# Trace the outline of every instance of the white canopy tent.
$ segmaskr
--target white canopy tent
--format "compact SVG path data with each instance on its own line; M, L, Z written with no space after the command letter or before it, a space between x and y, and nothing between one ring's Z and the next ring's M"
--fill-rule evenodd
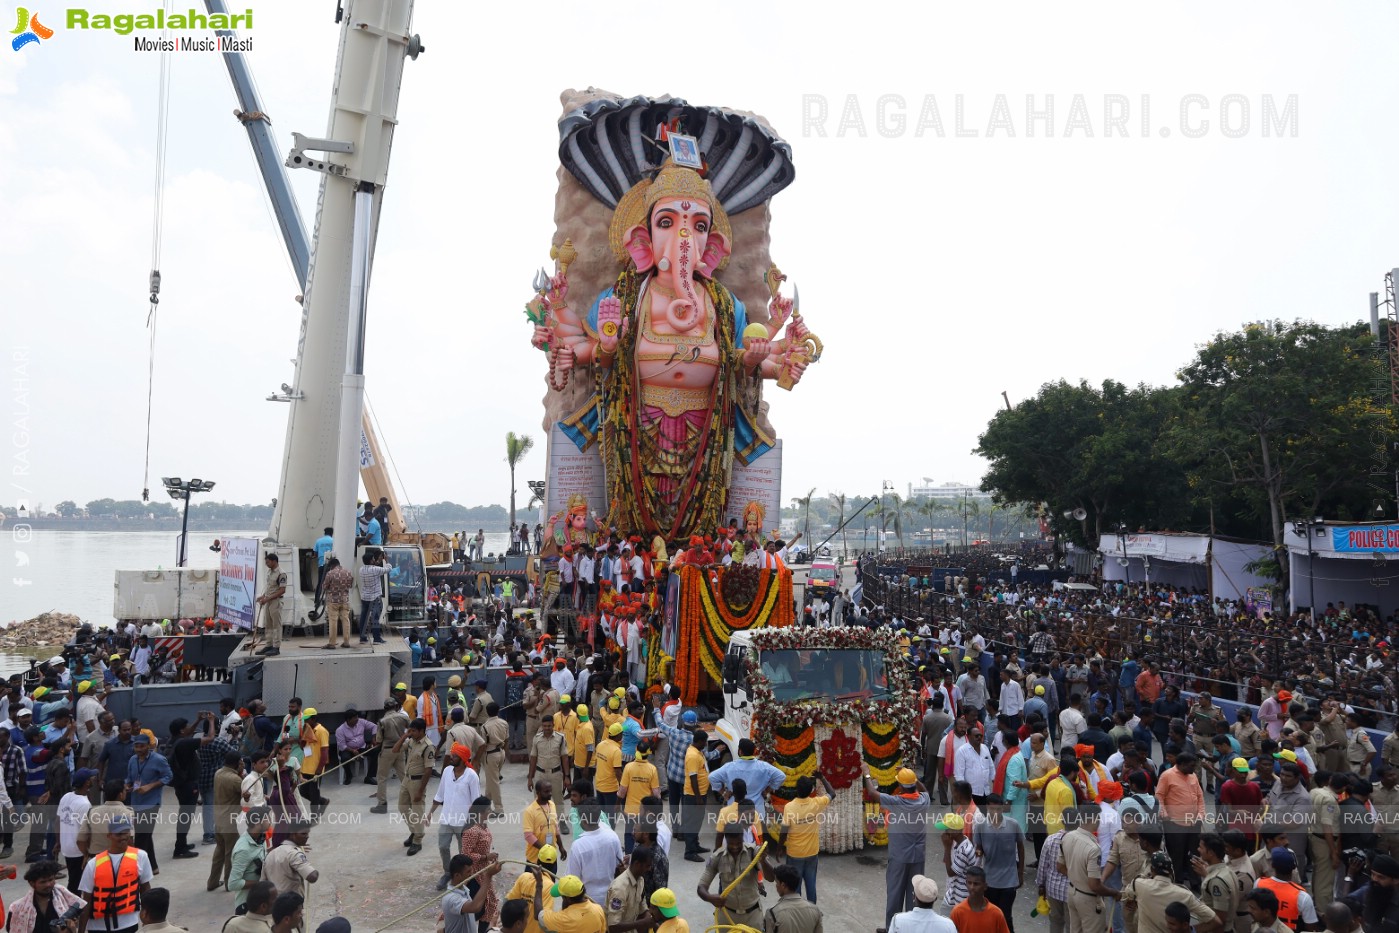
M1399 523L1344 523L1312 522L1288 523L1284 540L1288 552L1291 605L1300 609L1315 605L1322 612L1328 603L1377 607L1383 616L1399 610Z
M1246 565L1268 556L1272 550L1265 544L1209 535L1168 532L1153 533L1103 534L1099 543L1104 581L1149 582L1213 593L1217 598L1242 600L1247 598L1249 588L1266 588L1272 581L1244 569Z

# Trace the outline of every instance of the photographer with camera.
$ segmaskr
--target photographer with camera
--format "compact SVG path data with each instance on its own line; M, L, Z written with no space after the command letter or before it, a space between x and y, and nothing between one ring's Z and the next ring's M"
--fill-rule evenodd
M53 933L74 933L77 929L77 918L87 903L57 881L64 871L62 864L54 860L44 859L31 864L23 878L30 885L30 891L10 905L6 928L13 933L34 933L36 928L49 930Z
M1399 876L1399 861L1388 855L1381 854L1374 857L1368 868L1369 880L1355 890L1343 900L1361 920L1366 933L1399 933ZM1348 862L1347 880L1361 881L1365 870L1363 857L1355 857Z

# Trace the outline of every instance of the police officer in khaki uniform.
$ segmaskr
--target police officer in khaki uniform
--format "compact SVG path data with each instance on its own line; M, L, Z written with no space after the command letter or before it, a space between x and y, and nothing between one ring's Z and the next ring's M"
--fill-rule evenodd
M767 912L764 919L764 933L821 933L823 914L818 906L808 901L799 893L801 885L801 875L794 867L784 864L776 868L772 874L779 899ZM764 872L772 871L764 861Z
M401 782L405 773L402 769L401 759L397 751L398 742L406 732L410 719L402 709L400 699L388 698L384 705L385 711L378 724L375 739L380 748L377 769L376 805L371 809L371 813L387 813L387 786L390 775L396 772Z
M399 738L393 749L394 756L401 759L400 767L404 776L401 784L397 812L410 828L410 834L405 843L409 857L421 851L421 841L425 833L426 787L433 772L434 748L426 739L426 723L423 718L413 719L403 736Z
M279 557L274 552L266 552L265 557L265 565L267 569L266 586L263 594L256 601L263 609L266 646L257 652L258 656L279 656L282 637L282 599L287 589L287 574L279 569Z
M449 749L455 744L463 744L471 754L470 766L478 770L484 767L484 752L485 742L484 737L474 728L464 722L465 711L461 706L451 708L449 715L449 722L443 747Z
M484 793L492 800L492 816L503 816L504 812L500 787L501 772L506 755L506 747L509 737L509 728L507 723L499 717L499 706L494 702L489 702L485 710L486 718L479 729L484 739L484 762L482 772Z
M1101 881L1100 848L1096 835L1099 817L1098 806L1088 805L1075 808L1072 813L1077 828L1062 838L1059 870L1068 877L1070 884L1068 904L1068 933L1101 933L1106 924L1103 897L1117 895Z
M479 731L490 715L486 708L494 703L493 697L487 689L487 680L483 678L478 678L471 683L477 690L466 721Z
M544 719L541 724L541 729L530 744L528 781L527 786L532 791L537 780L550 783L553 789L553 798L558 808L561 832L568 832L568 822L567 809L569 804L568 791L570 784L566 770L567 758L564 739L554 728L553 719Z
M709 856L697 888L697 895L703 900L715 906L715 925L743 924L756 929L762 929L761 890L758 871L744 872L757 854L753 846L745 843L745 833L733 823L734 828L725 830L722 849ZM720 892L728 888L740 875L744 875L727 899L709 890L714 879L718 876Z
M541 721L550 715L557 702L557 698L551 694L547 678L542 674L535 674L525 692L523 702L526 713L526 747L530 746L539 730Z

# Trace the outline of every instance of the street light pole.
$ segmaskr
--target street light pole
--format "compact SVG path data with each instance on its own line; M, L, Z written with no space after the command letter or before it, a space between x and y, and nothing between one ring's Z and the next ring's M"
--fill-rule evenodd
M185 481L178 477L164 477L162 481L170 497L184 502L181 533L177 553L177 567L184 567L186 563L188 516L190 501L193 493L208 492L215 486L215 482L196 479Z
M1295 532L1300 535L1305 534L1307 544L1308 564L1309 602L1309 615L1314 622L1316 618L1314 582L1314 561L1315 557L1313 541L1314 528L1323 527L1324 520L1323 516L1316 516L1310 521L1303 520L1293 521L1293 527Z

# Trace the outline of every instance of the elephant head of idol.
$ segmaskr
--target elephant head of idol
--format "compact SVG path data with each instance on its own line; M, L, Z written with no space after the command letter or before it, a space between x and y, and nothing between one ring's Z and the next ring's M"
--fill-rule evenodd
M614 216L614 230L621 226L617 239L638 273L652 273L661 293L671 299L664 312L667 323L678 332L688 331L701 320L704 304L695 277L711 278L726 262L731 250L731 232L726 214L707 181L695 170L677 166L668 160L653 180L639 182L620 202Z

